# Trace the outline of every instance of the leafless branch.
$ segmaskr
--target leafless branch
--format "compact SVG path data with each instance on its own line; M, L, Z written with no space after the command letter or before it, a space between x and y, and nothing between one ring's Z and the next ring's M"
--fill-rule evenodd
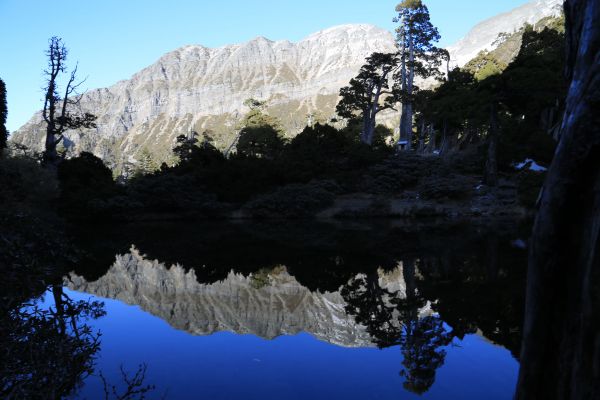
M116 385L111 385L100 371L99 376L103 384L103 389L105 396L105 400L122 400L145 399L146 394L154 390L156 386L152 385L145 385L144 383L146 376L147 366L145 363L138 366L138 369L132 377L127 373L122 365L120 367L121 380L127 385L122 393L117 389Z

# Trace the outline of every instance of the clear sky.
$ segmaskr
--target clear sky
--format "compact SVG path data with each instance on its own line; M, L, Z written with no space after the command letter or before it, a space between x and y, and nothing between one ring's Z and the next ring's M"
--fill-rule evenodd
M46 65L44 53L50 36L61 36L69 49L69 66L79 61L79 77L88 77L85 87L94 88L110 86L119 80L126 79L136 72L152 63L165 53L187 44L200 44L211 47L247 41L257 36L263 36L273 40L287 39L297 41L312 33L335 25L351 23L370 23L393 31L394 8L398 0L156 0L0 0L0 78L6 82L9 112L7 127L12 132L25 123L42 105L44 78L42 72ZM434 23L442 35L442 45L449 45L461 38L478 22L528 2L526 0L426 0Z

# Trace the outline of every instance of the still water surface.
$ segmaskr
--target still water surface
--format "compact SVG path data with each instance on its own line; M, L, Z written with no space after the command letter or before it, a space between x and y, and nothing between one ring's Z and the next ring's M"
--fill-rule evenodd
M123 385L118 366L134 373L139 364L147 365L145 383L156 386L147 398L200 399L511 399L517 377L526 252L513 245L519 237L518 228L502 226L405 226L386 223L331 226L284 223L279 224L218 226L154 225L106 230L100 236L79 234L90 259L64 277L64 292L73 300L103 300L106 315L84 323L102 334L95 368L112 384ZM86 378L75 398L103 398L102 382L97 373ZM46 296L45 303L52 304L52 296Z

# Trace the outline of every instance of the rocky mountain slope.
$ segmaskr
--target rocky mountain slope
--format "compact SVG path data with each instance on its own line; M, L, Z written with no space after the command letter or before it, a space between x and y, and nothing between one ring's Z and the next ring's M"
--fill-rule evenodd
M312 292L301 284L282 267L266 272L261 271L248 277L231 272L225 280L211 284L198 283L193 269L187 272L179 265L168 267L156 261L147 260L133 247L130 253L116 257L116 261L106 274L96 281L90 282L72 273L65 282L70 289L108 298L118 299L126 303L138 305L144 310L164 320L174 327L196 335L209 335L223 330L241 334L251 334L269 339L282 335L289 335L306 332L323 341L345 347L370 347L374 346L364 327L357 324L352 316L345 312L346 304L340 292ZM380 272L380 285L404 297L406 291L401 266L397 270L387 273Z
M299 42L273 41L260 37L245 43L212 49L197 45L183 47L167 54L128 80L119 82L110 88L93 90L85 94L81 104L82 108L99 116L96 132L70 132L69 139L79 151L91 151L105 159L135 155L145 147L162 160L172 147L175 137L193 130L197 131L212 130L218 147L224 148L234 139L236 122L248 111L242 104L248 97L267 101L269 114L281 119L286 130L293 134L306 126L307 114L314 113L320 118L327 120L333 115L339 89L348 83L371 53L395 51L392 33L370 25L344 25L325 30L311 35ZM43 126L40 115L36 115L13 135L13 140L40 151L42 144Z
M506 33L510 34L519 30L525 23L534 24L545 17L554 16L558 16L562 11L563 0L534 0L510 11L491 18L484 21L475 26L467 35L455 44L447 48L451 55L451 61L454 66L463 66L472 59L481 51L485 50L490 51L497 47L498 43L498 35L502 33Z
M248 110L242 105L245 99L254 98L268 102L267 112L280 119L289 136L294 135L306 125L308 115L313 113L317 120L327 121L333 116L339 90L355 75L367 56L374 52L392 52L395 48L393 35L388 31L369 25L343 25L315 33L297 43L286 41L273 41L260 37L245 43L212 49L198 45L186 46L169 53L128 80L121 81L110 87L86 92L81 102L81 108L98 116L98 128L91 131L69 132L66 142L75 152L90 151L103 158L108 165L114 168L126 162L135 163L143 151L151 152L157 162L169 160L176 136L193 131L210 131L217 147L224 149L234 140L237 123ZM561 0L536 0L516 9L483 22L475 27L466 37L450 48L453 63L462 66L482 50L493 48L498 35L503 32L514 32L526 22L534 22L549 15L556 14ZM12 140L37 151L43 150L44 125L39 113L12 135ZM398 115L387 115L382 121L395 127Z

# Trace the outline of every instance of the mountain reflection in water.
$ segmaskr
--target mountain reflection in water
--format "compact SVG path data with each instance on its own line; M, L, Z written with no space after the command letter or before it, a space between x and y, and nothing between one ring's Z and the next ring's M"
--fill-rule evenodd
M169 324L176 332L147 321L138 309L107 301L108 316L89 323L102 331L99 367L114 368L115 362L148 361L149 378L157 388L168 389L172 398L186 398L193 392L174 388L166 364L190 362L183 342L215 349L236 348L241 353L260 349L281 362L271 374L291 368L308 382L325 372L315 365L287 365L297 352L313 352L314 362L325 367L329 358L354 363L358 368L375 370L397 360L390 376L381 377L386 385L393 381L406 389L402 398L412 393L434 398L448 398L450 392L462 398L477 398L483 394L490 398L502 398L511 393L515 382L497 380L492 374L503 375L509 357L493 344L501 345L518 358L523 307L526 252L510 245L519 235L515 227L431 226L399 226L384 224L328 226L315 224L286 226L272 224L187 226L179 224L153 224L112 229L90 236L76 232L88 257L62 279L72 297L94 296L133 305ZM240 369L242 361L222 355L213 361L238 374L240 385L252 376L244 398L280 398L291 396L259 391L264 384L278 385L269 374ZM473 387L448 387L448 376L452 382L471 377L461 377L461 370L468 371L478 364L493 384L473 383ZM310 397L334 399L338 382L314 383ZM223 384L219 389L208 390L206 398L238 398L237 390ZM356 388L349 398L390 398L389 394ZM92 398L101 389L91 377L86 380L81 395ZM179 385L193 387L194 374L184 369ZM147 344L155 336L169 348L160 350ZM309 350L318 345L307 341L305 333L330 347ZM271 346L253 341L252 336L273 341ZM278 378L293 386L296 379L288 375ZM134 338L130 336L143 326L152 326ZM198 358L210 357L211 351L204 347ZM439 371L446 371L440 385L435 385ZM504 376L516 376L516 364ZM226 380L219 375L208 385ZM290 388L306 395L307 388ZM454 361L445 370L447 358Z

